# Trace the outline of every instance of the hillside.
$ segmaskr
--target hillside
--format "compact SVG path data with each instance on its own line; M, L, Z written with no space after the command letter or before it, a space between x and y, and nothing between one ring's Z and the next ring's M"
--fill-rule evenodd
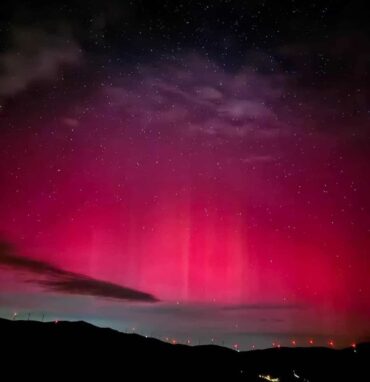
M44 323L32 321L12 321L0 319L0 331L2 350L1 362L3 375L8 372L15 378L25 377L38 380L49 380L57 378L63 380L75 380L76 378L104 380L142 380L156 379L175 380L180 379L197 380L201 378L231 381L262 381L266 380L285 381L369 381L368 366L370 358L370 344L359 344L356 349L337 350L324 348L285 348L238 352L217 346L197 346L173 345L151 338L146 338L136 334L127 334L108 329L99 328L84 322L72 322Z

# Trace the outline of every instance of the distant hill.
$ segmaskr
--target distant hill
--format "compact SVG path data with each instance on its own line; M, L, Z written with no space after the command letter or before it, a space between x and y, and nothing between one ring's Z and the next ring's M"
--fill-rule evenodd
M355 350L351 348L340 350L324 348L285 348L237 352L230 349L217 346L196 346L174 345L135 334L127 334L108 329L99 328L84 322L72 322L44 323L32 321L13 321L0 319L1 367L1 375L9 380L14 379L60 381L78 380L89 381L118 381L197 380L248 381L303 381L370 381L370 344L359 344Z

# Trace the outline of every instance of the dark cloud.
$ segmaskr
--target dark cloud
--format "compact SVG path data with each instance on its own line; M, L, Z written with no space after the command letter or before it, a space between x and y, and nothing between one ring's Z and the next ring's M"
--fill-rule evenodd
M323 130L338 129L354 131L352 127L368 121L369 78L367 69L370 61L367 47L368 25L362 5L329 4L330 6L295 4L286 5L282 23L279 18L281 7L272 1L260 2L254 1L243 4L239 1L222 2L206 1L201 9L192 3L179 5L166 1L157 2L145 1L124 3L111 0L91 3L86 1L57 7L52 2L35 5L25 1L7 4L8 8L2 17L14 28L10 33L0 32L5 47L0 56L0 97L5 98L27 90L34 82L55 79L63 66L79 64L82 50L87 64L77 71L68 98L73 105L82 100L80 90L88 86L102 88L110 106L120 106L128 115L135 116L136 125L171 127L185 124L188 132L220 138L244 138L261 139L278 136L300 124L303 116L311 129ZM257 153L246 162L261 162L261 157L267 157L266 153ZM132 83L122 82L122 72L132 79ZM279 23L279 32L269 30ZM62 91L68 93L68 87L64 86ZM194 17L183 18L186 13ZM253 15L260 14L257 21ZM217 40L218 32L223 38Z
M87 295L106 298L111 298L123 300L133 301L154 302L158 301L155 297L147 293L108 282L94 279L83 275L63 270L45 262L31 259L16 254L12 247L7 243L2 242L0 245L0 267L4 267L16 271L26 272L26 274L33 274L41 277L30 280L30 281L49 290L70 294Z
M77 42L73 40L67 28L62 28L56 32L50 33L43 29L27 26L25 27L14 27L12 31L10 45L9 49L0 54L0 97L5 98L9 96L13 96L25 90L31 85L36 82L46 80L54 80L58 75L61 68L66 65L74 65L79 63L82 57L80 48Z

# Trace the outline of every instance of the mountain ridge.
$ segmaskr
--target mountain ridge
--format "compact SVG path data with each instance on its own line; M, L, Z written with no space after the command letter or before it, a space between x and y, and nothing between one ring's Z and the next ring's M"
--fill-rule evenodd
M368 381L367 368L370 357L370 343L357 344L356 348L335 349L322 347L298 348L277 348L243 351L237 351L217 345L203 345L191 346L183 344L172 344L153 338L131 333L123 333L110 328L101 328L82 321L67 321L49 322L10 320L0 318L0 332L2 348L6 350L0 359L4 369L16 370L18 375L28 370L27 376L38 377L45 366L68 379L73 375L93 378L100 376L105 380L123 373L125 377L172 379L197 379L201 376L211 379L224 378L229 381L251 381L276 380L280 382L300 381L334 381L338 379L352 381Z

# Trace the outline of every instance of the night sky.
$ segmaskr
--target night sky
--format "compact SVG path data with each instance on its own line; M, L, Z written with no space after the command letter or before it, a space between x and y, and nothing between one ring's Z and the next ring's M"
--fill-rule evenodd
M25 319L29 311L34 319L82 319L96 324L182 342L214 342L246 348L271 346L273 342L289 345L293 339L305 346L311 338L322 345L333 339L338 347L370 338L370 62L368 13L364 1L146 1L65 1L60 3L16 0L0 7L0 316L12 317L15 312Z

